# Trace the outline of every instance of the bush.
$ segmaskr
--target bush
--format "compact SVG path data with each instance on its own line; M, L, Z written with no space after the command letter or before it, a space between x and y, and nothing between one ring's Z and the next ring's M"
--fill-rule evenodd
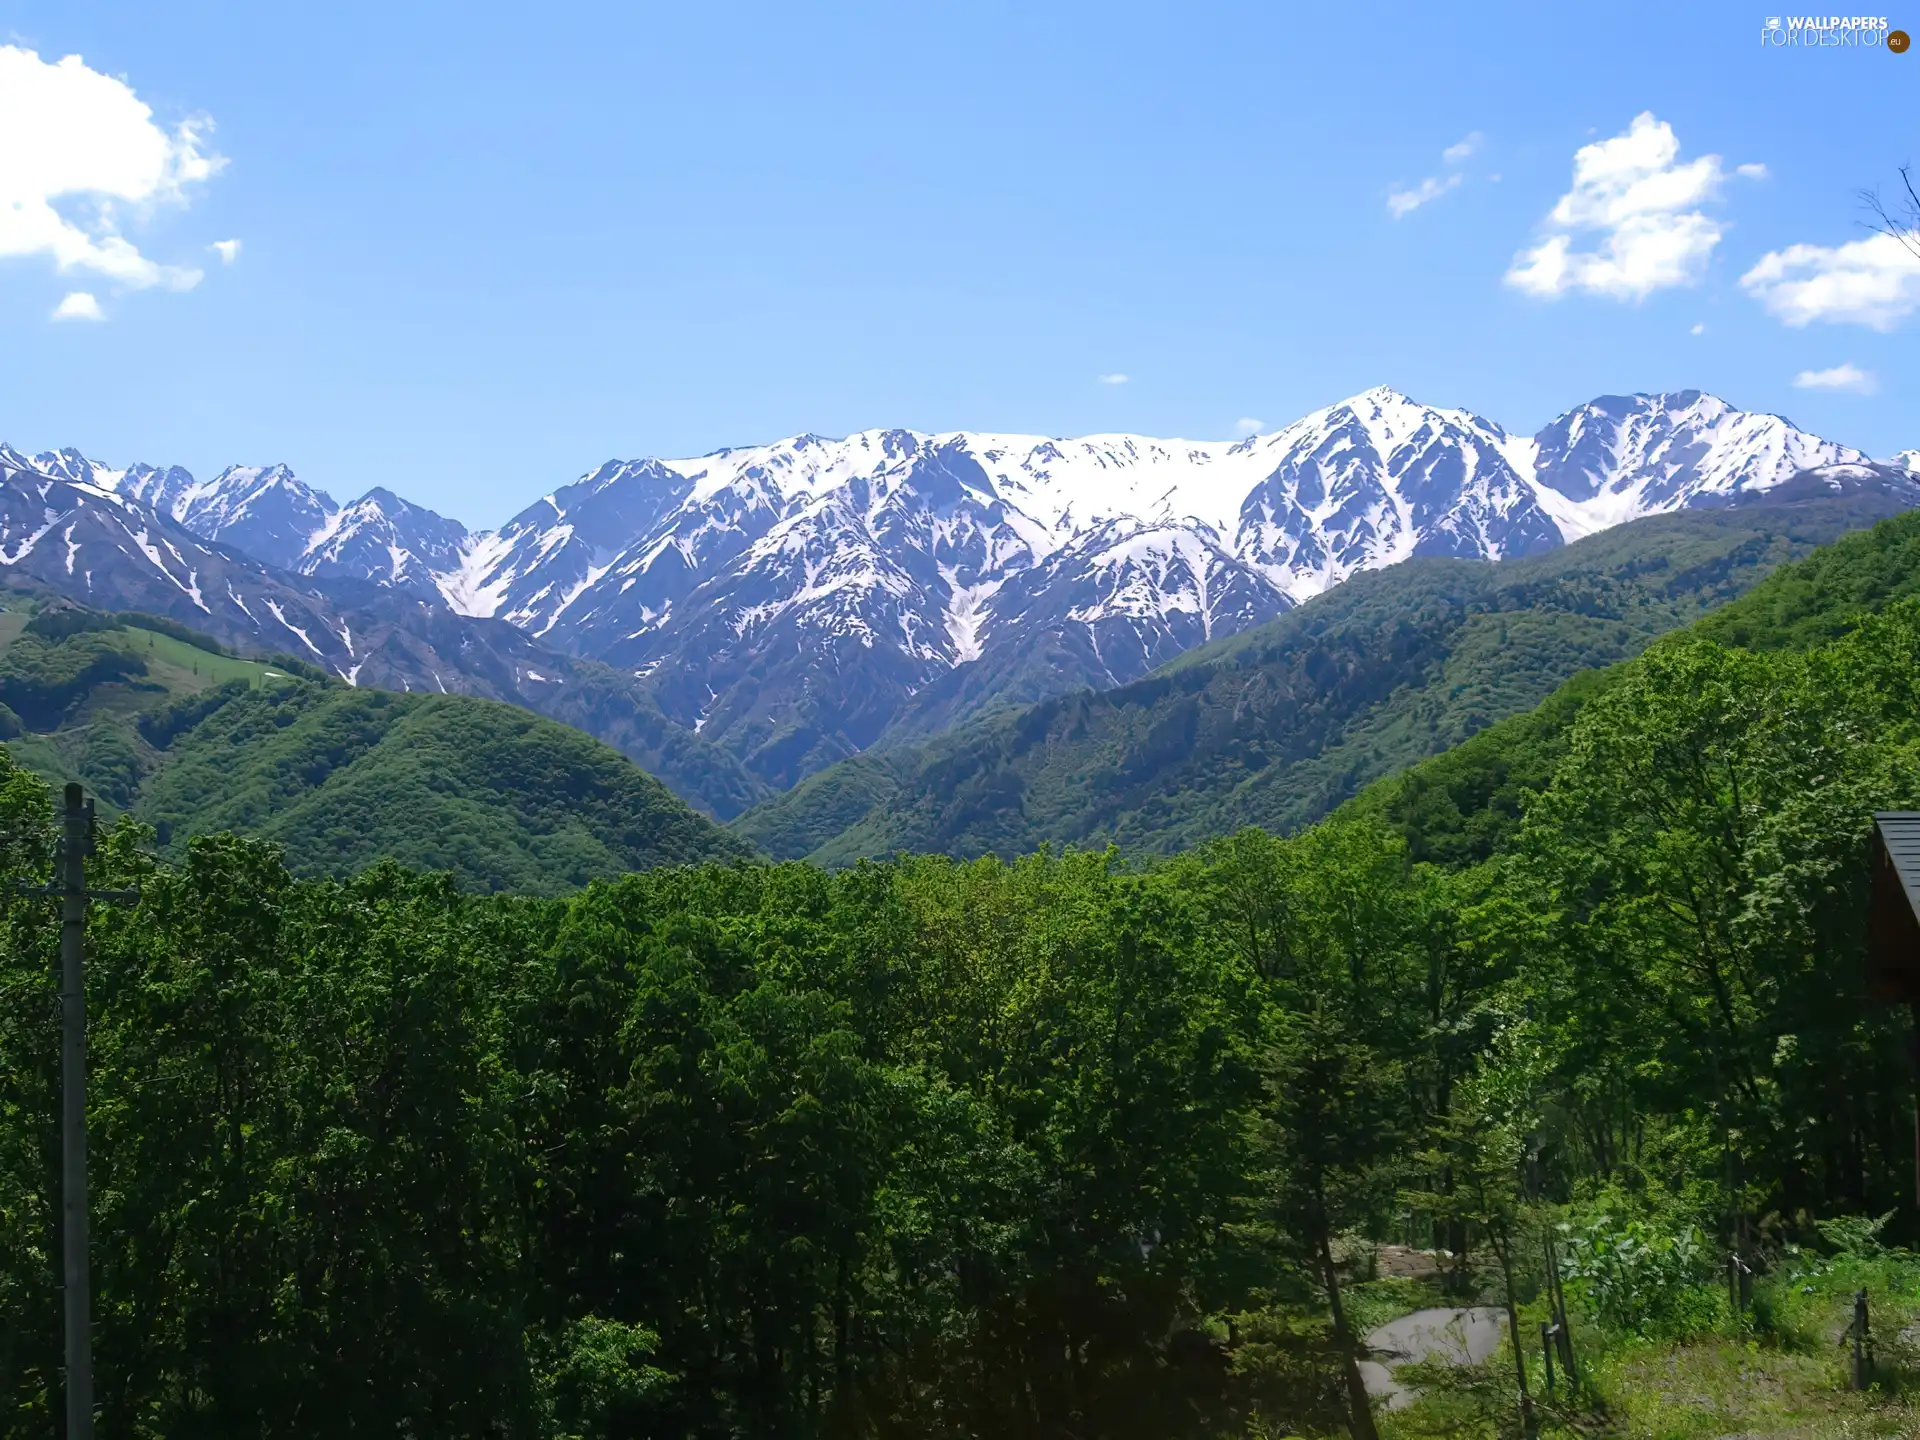
M1616 1330L1661 1338L1679 1338L1714 1326L1724 1308L1724 1300L1709 1283L1713 1273L1712 1248L1698 1227L1689 1223L1672 1229L1644 1219L1619 1220L1604 1212L1584 1224L1563 1227L1569 1240L1566 1270L1594 1319Z

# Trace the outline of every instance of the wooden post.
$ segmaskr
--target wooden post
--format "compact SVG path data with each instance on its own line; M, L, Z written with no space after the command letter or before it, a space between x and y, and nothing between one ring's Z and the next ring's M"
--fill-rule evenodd
M1920 1001L1909 1003L1913 1022L1913 1030L1910 1041L1910 1052L1915 1072L1915 1192L1916 1206L1920 1206Z
M1854 1296L1854 1312L1852 1328L1852 1348L1851 1387L1854 1391L1866 1391L1869 1381L1868 1324L1868 1298L1866 1289L1862 1289Z
M61 904L61 1083L62 1203L66 1440L93 1440L90 1312L89 1220L85 1086L86 1030L84 995L84 946L87 900L84 860L91 843L92 806L84 802L80 784L65 786L62 836L57 877Z
M1551 1305L1560 1357L1569 1387L1577 1391L1579 1383L1563 1287L1550 1223L1545 1232L1545 1246Z
M65 1440L92 1440L94 1430L90 1300L90 1263L86 1085L85 940L88 904L96 900L138 900L137 891L90 890L86 885L85 861L94 849L95 808L78 783L65 786L54 879L45 887L16 882L15 892L54 898L60 902L60 990L61 1038L60 1077L62 1291L64 1315Z

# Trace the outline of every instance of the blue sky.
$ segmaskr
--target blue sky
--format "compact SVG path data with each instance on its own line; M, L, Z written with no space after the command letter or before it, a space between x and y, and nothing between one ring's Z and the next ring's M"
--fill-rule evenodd
M33 182L63 217L63 238L0 240L0 437L26 449L71 444L112 463L286 463L344 500L376 484L483 525L605 460L884 425L1221 437L1254 419L1273 427L1378 382L1527 431L1595 393L1698 386L1879 454L1920 443L1913 355L1920 277L1895 258L1841 251L1867 238L1857 194L1920 156L1920 52L1763 49L1761 5L1356 7L1205 4L236 5L0 3L0 43L119 78L147 106L170 157L118 184L113 208L67 186L63 140L0 94L0 170L47 150ZM1611 162L1647 165L1645 194L1607 189ZM1516 263L1560 235L1571 265ZM1576 152L1625 136L1638 140L1591 153L1587 187L1575 185ZM1795 387L1795 376L1845 367L1825 388ZM1391 195L1434 195L1396 217Z

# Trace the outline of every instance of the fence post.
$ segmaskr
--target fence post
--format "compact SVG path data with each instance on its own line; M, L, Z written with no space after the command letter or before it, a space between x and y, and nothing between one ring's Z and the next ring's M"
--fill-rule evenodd
M1870 1362L1868 1346L1869 1324L1868 1297L1866 1289L1860 1289L1853 1299L1851 1389L1862 1392L1868 1388Z

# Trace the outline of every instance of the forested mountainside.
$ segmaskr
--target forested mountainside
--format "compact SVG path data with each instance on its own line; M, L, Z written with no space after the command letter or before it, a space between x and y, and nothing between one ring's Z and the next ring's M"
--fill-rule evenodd
M1483 862L1510 839L1522 820L1528 793L1545 790L1566 754L1580 713L1590 701L1637 672L1629 665L1579 674L1532 712L1511 717L1452 749L1372 785L1335 814L1384 820L1404 837L1411 859L1456 865ZM1840 639L1889 606L1920 595L1920 513L1908 512L1841 539L1770 575L1747 594L1693 623L1688 635L1731 649L1804 652Z
M1000 859L901 858L835 872L803 865L664 867L556 899L474 895L386 864L344 882L297 879L258 841L203 837L156 861L131 826L108 835L91 873L142 898L91 918L97 1327L102 1435L685 1437L1224 1440L1291 1435L1914 1433L1908 1327L1920 1321L1912 1187L1910 1017L1863 993L1871 814L1920 801L1920 516L1901 517L1783 571L1741 603L1497 727L1536 746L1527 784L1461 778L1522 753L1478 737L1288 839L1250 829L1146 868L1091 851ZM19 1435L46 1431L59 1388L52 913L7 883L0 896L0 1412ZM1363 1388L1364 1333L1392 1314L1463 1302L1489 1305L1528 1346L1449 1377L1405 1369L1413 1399L1374 1425ZM0 758L0 882L45 876L51 841L46 788ZM1843 1396L1837 1345L1857 1288L1871 1288L1881 1392ZM1547 1396L1533 1336L1565 1316L1581 1379ZM1659 587L1680 546L1636 605L1696 605Z
M1696 511L1638 521L1542 555L1496 565L1430 558L1362 574L1266 625L1188 653L1147 679L1106 692L1083 692L977 721L921 744L885 748L838 765L745 814L736 831L770 854L837 864L897 850L1012 856L1043 842L1119 846L1132 853L1166 853L1251 824L1283 832L1317 819L1373 781L1533 706L1576 673L1633 655L1651 639L1740 594L1781 563L1899 508L1877 489L1831 495L1824 485L1798 485L1773 502L1734 510Z
M696 813L622 755L584 734L514 707L469 697L356 690L291 657L267 664L229 656L213 641L149 617L65 609L0 614L0 727L18 760L52 780L80 779L111 813L122 810L153 826L162 849L178 855L192 836L230 830L278 842L295 874L346 875L386 857L423 869L450 871L469 888L547 893L648 866L745 857L751 849Z

